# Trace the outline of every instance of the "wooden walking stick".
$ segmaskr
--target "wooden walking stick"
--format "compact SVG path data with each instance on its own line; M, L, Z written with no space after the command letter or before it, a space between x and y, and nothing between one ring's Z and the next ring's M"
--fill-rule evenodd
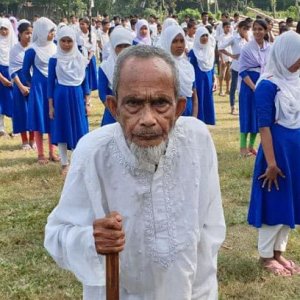
M119 254L117 253L114 253L106 255L106 300L119 300Z

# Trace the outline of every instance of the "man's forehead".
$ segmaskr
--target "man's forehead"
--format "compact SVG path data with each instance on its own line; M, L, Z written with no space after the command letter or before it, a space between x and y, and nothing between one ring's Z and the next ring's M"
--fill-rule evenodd
M172 74L172 70L169 64L166 63L162 58L158 57L143 58L137 57L129 57L124 63L121 69L121 74L124 72L128 76L139 76L144 74L144 75L148 74L154 72L157 76L166 76L166 75L172 78L174 75Z

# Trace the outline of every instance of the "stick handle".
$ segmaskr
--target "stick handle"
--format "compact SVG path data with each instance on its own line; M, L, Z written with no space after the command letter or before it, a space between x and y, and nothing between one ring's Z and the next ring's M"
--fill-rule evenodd
M109 300L119 300L119 254L117 253L112 253L114 254L110 254L106 255L106 299Z

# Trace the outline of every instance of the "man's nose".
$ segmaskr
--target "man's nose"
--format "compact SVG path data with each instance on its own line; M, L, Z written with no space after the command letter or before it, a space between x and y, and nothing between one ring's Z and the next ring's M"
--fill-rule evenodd
M156 121L155 114L150 105L148 104L146 104L143 108L141 113L140 122L140 123L142 126L151 127L156 125Z

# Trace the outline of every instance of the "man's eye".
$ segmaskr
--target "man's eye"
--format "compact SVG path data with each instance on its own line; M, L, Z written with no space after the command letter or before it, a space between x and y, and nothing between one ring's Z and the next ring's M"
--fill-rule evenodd
M154 101L152 105L155 106L160 107L165 106L169 104L169 101L168 101L164 99L159 99L155 101Z
M135 100L128 100L126 103L127 105L132 107L136 107L142 104L140 103L142 102Z

